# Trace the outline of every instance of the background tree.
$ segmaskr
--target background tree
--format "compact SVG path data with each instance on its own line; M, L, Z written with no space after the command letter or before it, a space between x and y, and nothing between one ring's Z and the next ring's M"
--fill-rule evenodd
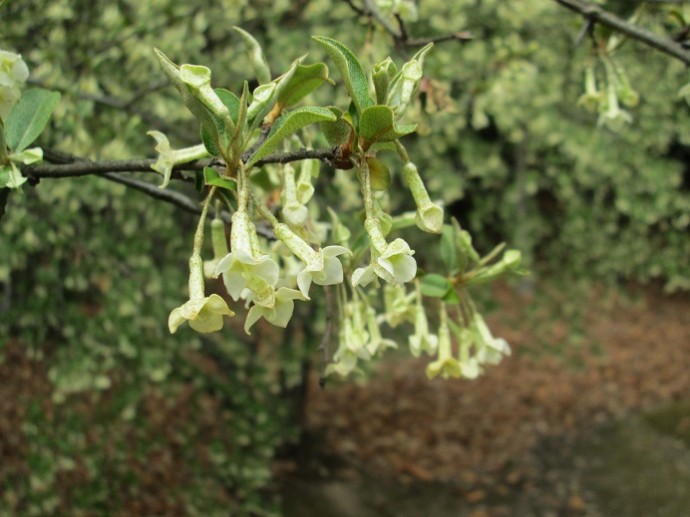
M152 47L163 48L176 62L209 64L217 82L239 93L250 65L231 26L239 25L259 38L273 70L286 70L293 59L305 51L308 33L337 38L356 51L367 70L393 52L401 63L430 39L445 40L426 59L420 97L411 106L421 134L404 141L431 189L473 234L478 249L485 252L502 239L520 248L541 275L555 272L593 279L661 279L669 289L687 289L690 204L687 194L685 100L677 95L686 78L687 51L672 38L684 30L684 8L661 5L634 14L610 7L619 17L638 16L623 27L600 8L583 2L533 1L513 5L497 1L444 3L374 2L233 3L232 9L212 1L194 4L117 2L100 7L88 2L55 2L46 8L15 1L2 6L0 48L21 53L32 71L28 83L63 93L47 131L40 137L47 164L21 167L30 184L8 197L0 240L5 259L1 268L3 319L0 338L6 347L19 346L45 369L52 384L50 402L33 392L21 406L22 436L15 460L3 473L10 480L29 462L32 476L21 476L1 502L11 511L52 512L65 507L153 512L156 504L207 515L234 502L250 512L262 499L256 490L270 480L269 462L277 445L290 438L283 425L291 412L284 393L299 386L323 329L305 322L322 320L315 307L301 308L293 332L280 337L262 329L256 341L244 338L240 326L220 336L169 335L162 322L179 302L189 245L195 222L179 206L198 212L193 184L175 181L175 191L160 191L149 168L154 160L130 162L118 172L109 161L154 154L147 130L164 130L179 148L198 143L197 125L159 71ZM152 483L171 444L204 443L201 454L182 446L174 455L187 468L166 485L176 490L147 499L138 488ZM176 436L158 437L156 423L171 418L163 409L165 405L195 416L178 419ZM176 204L153 203L110 181L117 180ZM623 30L633 24L661 36L666 48L637 33ZM149 170L153 184L120 173ZM100 162L75 172L74 156ZM314 101L328 104L332 92L319 89ZM321 179L318 188L338 196L337 188ZM623 83L624 76L639 94L638 105ZM585 16L568 17L558 2ZM61 169L77 177L54 181ZM342 30L355 19L362 30ZM346 105L344 88L339 88L339 106ZM601 112L589 114L577 99ZM83 410L83 405L100 408L98 415ZM585 24L579 46L572 43ZM644 44L623 40L621 33Z

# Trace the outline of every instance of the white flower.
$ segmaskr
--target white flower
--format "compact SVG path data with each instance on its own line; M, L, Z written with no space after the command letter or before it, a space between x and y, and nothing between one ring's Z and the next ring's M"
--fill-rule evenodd
M168 325L170 333L175 333L179 327L187 320L191 328L201 333L209 333L219 331L223 326L223 316L233 316L234 312L230 310L223 298L216 294L211 295L203 298L191 299L181 306L175 309L170 313Z
M237 302L245 288L252 290L256 296L255 300L266 306L271 306L273 302L273 287L278 282L279 268L276 262L267 255L256 253L252 245L252 233L255 233L255 228L248 215L245 211L241 210L234 213L232 217L231 240L231 252L219 261L216 268L216 274L222 274L224 283L228 292L233 299Z
M447 320L446 307L442 305L441 312L441 324L439 330L439 336L438 359L427 366L426 374L429 379L433 379L440 374L445 380L449 377L459 378L462 374L462 369L460 361L452 357L451 340Z
M372 356L376 355L379 351L382 351L386 348L397 348L397 344L393 340L382 338L378 322L377 323L376 313L374 309L368 306L367 311L367 327L370 338L366 346L368 353Z
M390 327L394 328L400 324L407 321L414 322L416 315L416 309L412 302L414 301L417 295L413 292L408 294L404 286L399 284L388 284L384 286L384 301L385 311L384 318Z
M296 290L282 287L275 292L275 302L272 308L254 304L249 311L246 319L244 329L249 335L249 330L259 318L263 317L272 324L279 327L285 328L292 316L294 309L294 300L305 300L304 294Z
M171 147L169 141L165 135L158 131L150 131L146 133L154 138L158 144L155 149L159 154L157 160L150 168L163 175L163 181L159 188L165 188L169 183L173 168L177 164L187 163L210 156L208 152L203 144L191 147L174 150Z
M343 282L343 272L342 265L336 257L343 254L351 254L350 250L341 246L328 246L316 251L290 229L286 224L281 223L274 226L274 233L290 250L306 264L305 268L297 275L297 284L304 297L309 300L308 293L311 282L321 285L333 285Z
M362 303L358 301L353 301L346 304L344 311L341 317L339 333L339 347L333 357L334 362L326 367L326 376L334 372L344 377L355 370L358 359L370 360L371 356L367 347L370 337L363 324L363 313L366 309Z
M511 350L509 345L505 339L501 338L495 338L479 313L475 313L472 323L472 329L475 335L476 356L478 361L483 364L499 364L503 358L503 356L507 356L511 355Z
M417 206L416 217L416 223L418 227L424 231L432 233L440 233L443 225L443 221L444 213L441 207L431 202L427 191L415 164L410 161L403 166L403 173L405 180Z
M233 316L234 312L228 307L224 299L216 294L205 296L204 289L203 269L201 257L195 253L189 260L190 273L189 286L190 299L181 306L171 311L168 323L170 334L174 333L187 320L191 328L201 333L208 333L220 330L223 326L223 316Z
M29 75L29 71L27 66L19 54L15 54L10 52L0 50L0 119L5 119L22 94L20 89L27 79Z
M429 354L434 354L438 348L438 336L429 332L428 323L425 310L419 300L415 309L415 330L414 334L408 337L411 354L415 357L419 357L423 351Z
M365 286L375 279L375 275L390 283L397 284L405 283L410 281L416 276L417 266L416 260L411 256L415 253L403 239L398 238L386 245L381 254L374 248L372 248L372 261L370 265L364 268L359 268L352 274L352 285L355 287L359 285Z

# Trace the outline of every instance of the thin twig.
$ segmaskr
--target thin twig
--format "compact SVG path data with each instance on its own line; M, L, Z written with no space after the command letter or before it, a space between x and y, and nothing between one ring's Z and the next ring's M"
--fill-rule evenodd
M119 173L132 172L157 173L150 168L157 161L153 159L141 159L94 161L74 157L50 150L50 155L55 157L60 163L44 163L22 166L21 171L24 176L35 179L48 178L52 179L56 178L73 177L91 175L101 175L107 173ZM310 159L316 159L327 162L336 158L333 149L301 149L283 153L274 153L256 162L255 167L271 163L287 163L295 161ZM189 163L176 165L172 171L197 171L214 164L215 160L200 160ZM184 179L181 175L172 174L175 179Z
M95 161L79 159L70 163L55 164L51 163L43 163L21 167L22 174L29 178L55 178L74 177L90 175L101 175L107 173L142 172L159 174L150 168L157 160L149 159L115 160ZM174 171L186 170L191 171L198 171L209 165L209 160L192 162L175 166Z
M269 155L255 163L253 167L260 167L261 165L273 163L281 163L283 164L295 161L310 159L316 159L327 162L333 161L336 157L334 149L302 149L283 153L276 153Z
M572 11L603 25L615 30L677 59L690 66L690 51L684 48L682 44L671 39L660 36L653 32L630 23L607 11L600 7L585 0L554 0L554 1Z
M172 204L185 211L196 215L200 215L202 211L200 204L183 194L171 189L162 189L155 185L120 174L110 173L106 173L100 176L110 181L116 182L139 191L156 199ZM257 223L256 228L258 234L270 240L275 240L275 236L269 227ZM229 224L232 224L232 214L227 211L221 211L220 216L223 221Z
M363 9L354 4L355 3L351 0L343 0L355 13L361 16L367 16L367 12Z
M153 198L172 204L183 210L197 215L201 214L201 208L198 203L181 193L170 189L161 189L156 185L119 174L110 172L107 172L101 175L106 179L126 186L142 192Z

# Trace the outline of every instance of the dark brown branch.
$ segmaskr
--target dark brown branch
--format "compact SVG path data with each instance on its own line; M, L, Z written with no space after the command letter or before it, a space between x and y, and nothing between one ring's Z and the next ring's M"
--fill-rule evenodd
M367 9L363 9L357 6L350 0L344 0L355 13L361 16L366 16L374 20L386 30L392 37L397 47L421 47L431 43L443 43L449 41L455 41L464 43L473 39L472 34L466 30L459 31L454 33L435 37L423 38L411 38L402 18L396 14L395 17L400 31L397 30L380 14L372 0L363 0Z
M355 3L351 0L342 0L346 3L347 3L351 10L355 12L357 14L361 16L366 16L367 12L361 8L354 4Z
M132 178L121 174L111 173L106 173L100 176L108 180L121 184L139 191L151 197L171 204L189 213L200 215L202 211L200 203L194 201L182 193L169 189L162 189L155 185ZM275 240L275 236L268 225L256 224L256 230L258 234L270 240ZM224 222L231 224L231 214L227 211L222 211L220 215Z
M49 163L43 163L22 167L21 171L24 176L35 179L46 178L55 178L74 177L90 175L102 175L108 173L139 172L157 173L150 168L157 160L151 159L117 160L97 161L79 159L70 163L53 164ZM174 171L186 170L193 171L202 170L204 166L208 166L210 162L206 160L182 164L174 167Z
M284 164L290 162L311 159L317 159L323 161L330 162L336 158L334 149L302 149L283 153L277 153L269 155L262 159L256 162L255 167L259 167L265 164L276 163L280 163Z
M591 3L585 0L553 0L557 3L591 20L601 24L619 32L631 38L641 42L677 59L690 66L690 51L684 48L682 44L630 23L603 9L599 6Z
M142 172L159 174L150 168L157 160L153 159L111 160L103 161L93 161L65 155L54 151L49 151L50 156L55 156L60 163L43 163L21 167L21 171L24 176L34 179L49 178L50 179L91 175L102 175L109 173ZM335 156L333 149L301 149L295 151L272 154L258 161L254 167L272 163L287 163L295 161L310 159L317 159L323 161L334 160ZM209 159L174 166L173 171L200 171L203 167L213 165L214 161ZM173 174L173 179L182 179L182 176Z
M156 185L138 180L119 174L111 172L107 172L101 175L106 179L122 184L128 187L142 192L156 199L175 205L183 210L197 215L201 214L201 207L185 195L171 189L161 189ZM228 223L229 221L229 213L228 215Z

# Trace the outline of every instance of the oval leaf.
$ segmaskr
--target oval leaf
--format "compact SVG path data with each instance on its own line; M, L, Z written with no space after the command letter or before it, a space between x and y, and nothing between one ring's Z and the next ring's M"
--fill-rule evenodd
M335 121L336 117L329 109L317 107L302 107L285 114L278 119L274 125L266 140L246 164L247 167L251 167L256 162L274 152L285 139L304 127L313 123L328 121Z
M234 179L226 178L222 178L216 169L211 167L204 167L203 171L205 183L210 186L215 186L226 189L232 190L236 190L236 183Z
M447 278L437 274L428 274L423 277L421 283L421 290L423 295L426 296L436 298L443 298L452 289L452 285Z
M367 163L369 167L372 189L378 191L383 191L387 190L391 182L391 176L389 168L382 161L375 158L367 158Z
M62 96L58 93L38 88L33 88L25 91L17 103L12 109L7 118L4 129L7 146L15 153L19 153L25 149L38 137L45 127L53 111Z
M376 142L380 142L393 141L416 130L416 124L407 124L396 126L393 112L390 107L383 105L377 105L365 109L361 114L359 124L359 135L364 141L364 148L366 149L372 144Z
M315 63L311 65L298 65L293 74L278 96L278 102L284 107L288 107L295 104L301 100L306 96L325 82L334 83L328 78L329 71L325 63Z
M369 95L368 86L368 82L361 65L353 53L346 46L334 39L323 37L312 36L312 39L318 43L326 52L339 70L345 82L346 88L359 114L368 107L373 105L373 101Z

